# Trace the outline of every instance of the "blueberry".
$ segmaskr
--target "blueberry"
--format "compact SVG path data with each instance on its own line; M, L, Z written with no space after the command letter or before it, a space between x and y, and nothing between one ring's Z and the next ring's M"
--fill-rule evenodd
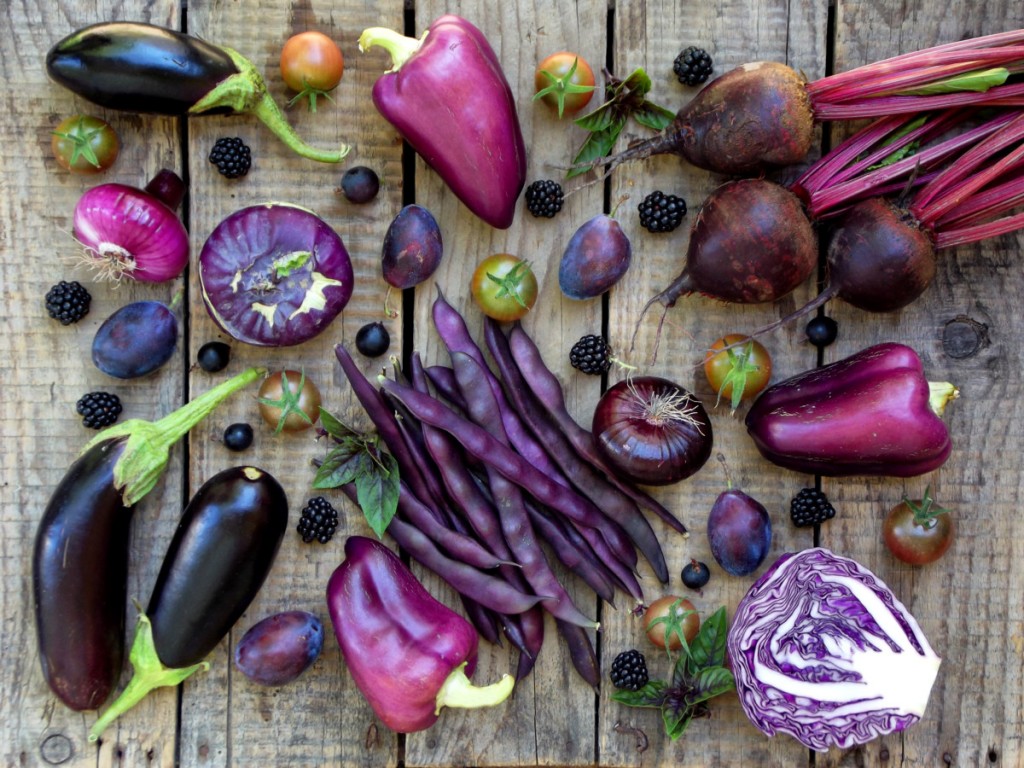
M342 193L347 200L353 203L360 204L368 203L375 198L379 190L379 176L371 169L364 166L356 166L346 171L342 176L341 187Z
M390 345L390 336L384 325L379 322L373 322L365 325L358 330L356 337L356 348L362 355L372 358L378 357L386 353Z
M710 579L710 571L708 566L704 563L693 559L681 570L681 578L684 585L689 588L696 590L704 587Z
M223 436L223 442L226 447L233 451L243 451L249 448L253 441L254 435L253 428L247 423L235 423L228 426L225 430Z
M814 318L807 323L805 330L808 340L817 347L822 348L830 345L836 340L838 333L838 325L836 321L829 317L823 315Z
M230 359L230 347L226 343L214 341L215 342L209 342L201 346L197 355L197 361L201 369L211 373L220 371L228 366Z

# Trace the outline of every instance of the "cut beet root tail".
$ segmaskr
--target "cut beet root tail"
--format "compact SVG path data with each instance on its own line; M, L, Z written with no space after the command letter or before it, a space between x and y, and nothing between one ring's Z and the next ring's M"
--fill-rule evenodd
M1008 83L1009 76L1024 69L1024 30L1016 30L942 45L890 58L811 82L787 65L767 61L745 64L715 79L677 113L675 120L659 134L616 155L574 167L575 172L603 167L606 174L622 163L661 154L677 154L699 168L730 175L750 175L772 168L800 163L811 149L815 122L910 114L968 106L1019 106L1024 100L1024 83Z

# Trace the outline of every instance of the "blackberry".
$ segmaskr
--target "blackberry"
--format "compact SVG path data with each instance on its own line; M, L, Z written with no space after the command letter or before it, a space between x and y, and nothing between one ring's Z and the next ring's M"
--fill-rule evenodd
M71 282L62 281L51 287L45 297L46 307L50 317L59 320L62 325L67 325L75 323L82 319L89 311L91 300L91 296L86 288L76 281Z
M643 227L653 233L670 232L679 227L687 211L686 202L681 198L674 195L667 195L659 190L651 193L645 197L638 207L640 222Z
M338 525L338 512L324 496L318 496L310 499L302 510L300 519L296 529L306 544L316 540L323 544L329 543Z
M251 165L251 150L239 137L222 137L216 141L209 155L209 161L217 166L218 171L227 178L232 179L244 176L249 172Z
M791 503L791 518L794 525L799 527L819 524L834 517L836 513L835 509L829 502L825 494L814 488L804 488L794 497Z
M573 367L582 372L589 375L599 375L609 371L612 362L610 345L599 335L585 335L574 344L570 352L570 362Z
M689 46L681 51L673 62L673 71L680 83L689 86L695 86L706 82L713 71L713 62L706 50L693 46Z
M115 423L122 410L122 405L117 395L100 391L88 393L79 399L76 404L76 410L83 418L84 426L91 429L102 429Z
M564 199L563 189L558 183L552 180L538 180L530 184L526 189L525 198L528 209L533 216L540 217L552 218L561 210Z
M634 649L619 653L612 662L610 677L612 684L617 688L632 691L640 691L648 682L649 678L645 658L639 651Z

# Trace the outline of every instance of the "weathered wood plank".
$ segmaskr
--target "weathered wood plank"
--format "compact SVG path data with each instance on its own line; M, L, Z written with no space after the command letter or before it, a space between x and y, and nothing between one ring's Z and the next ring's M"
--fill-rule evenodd
M171 300L176 285L102 284L76 262L77 247L71 236L71 215L81 193L98 183L114 181L142 187L160 167L180 168L175 121L106 112L48 81L44 68L45 51L77 27L112 16L112 4L69 5L25 3L4 7L9 34L0 46L0 68L5 82L4 117L0 120L2 184L0 223L0 278L6 298L1 345L6 391L2 401L3 444L0 499L2 526L3 598L5 660L2 687L5 733L2 762L9 765L61 763L70 766L105 764L119 758L135 764L173 765L175 724L158 722L159 702L140 707L140 720L111 732L99 750L85 740L96 713L72 713L51 694L42 677L36 652L31 580L31 557L36 528L50 493L80 449L94 433L84 428L73 404L88 391L103 390L119 394L124 407L122 418L158 418L178 404L183 379L182 346L165 368L141 380L121 381L108 377L91 364L89 352L95 329L117 308L137 299ZM50 149L50 133L60 120L79 111L108 119L122 140L122 151L114 167L102 177L73 176L58 168ZM165 479L134 509L128 598L145 600L159 561L151 555L159 547L163 510L179 507L182 448L175 448ZM43 297L50 286L61 279L81 281L94 296L89 314L76 325L64 327L47 317ZM164 24L176 23L176 3L117 3L121 14ZM135 610L128 603L127 630L134 626Z
M661 588L650 575L644 582L651 599L667 593L691 597L703 617L725 604L730 615L752 581L782 552L811 545L810 533L794 529L788 520L788 499L814 478L775 470L760 458L742 427L747 404L731 415L726 403L714 408L716 397L699 366L705 349L724 333L748 331L763 324L777 312L792 309L811 295L809 283L774 305L735 306L695 295L684 296L666 315L656 362L651 364L662 306L656 304L640 327L630 362L641 366L641 372L663 376L693 391L711 412L715 451L725 457L728 472L713 457L701 472L682 483L658 490L659 499L679 514L691 531L685 539L660 526L673 581ZM614 69L621 78L642 66L653 79L652 100L676 110L697 92L678 83L671 70L674 57L691 44L710 51L717 76L747 61L774 59L816 76L825 72L826 18L822 3L732 2L718 6L664 2L618 2L616 8ZM703 200L725 179L689 166L676 156L663 156L613 170L612 205L624 199L619 217L634 244L635 263L621 285L612 291L609 313L610 336L614 349L626 351L644 303L668 285L684 265L690 227ZM710 720L694 720L679 742L668 742L657 710L627 709L602 696L598 715L601 764L634 765L638 760L633 737L612 730L617 720L641 728L650 739L650 748L639 758L650 765L798 765L806 762L806 750L792 740L765 740L747 721L734 694L713 701ZM767 506L773 525L773 543L765 564L752 577L731 577L717 566L708 549L706 530L708 512L729 481ZM605 623L601 662L606 669L618 652L632 647L645 649L652 676L668 677L670 665L645 639L641 622L620 612ZM656 188L686 198L689 210L684 226L670 234L650 234L640 226L635 206ZM814 365L815 349L806 343L801 324L762 340L773 355L774 380ZM679 571L692 557L710 564L713 579L695 596L681 585ZM645 133L633 124L627 129L635 135Z
M318 29L339 43L346 60L346 72L330 103L322 100L315 115L299 104L285 113L300 135L315 147L334 147L344 141L355 147L341 165L321 164L298 157L252 117L196 120L190 125L189 145L193 200L191 229L196 253L219 220L245 205L273 201L296 203L319 214L340 233L354 263L356 290L342 317L320 336L296 347L265 349L232 343L233 365L213 378L194 369L189 382L195 393L248 365L301 370L320 388L325 408L365 428L366 419L353 419L352 396L332 350L339 341L352 345L356 331L366 322L383 319L385 285L380 278L379 250L385 227L396 212L401 198L400 146L378 128L369 94L374 78L360 60L356 42L365 26L400 24L402 2L364 4L252 3L241 14L236 4L218 1L189 4L189 31L246 53L264 74L271 95L283 106L291 96L280 77L280 49L291 34ZM324 493L344 514L338 534L328 546L304 544L294 530L302 506L313 496L311 459L325 454L327 446L316 443L312 432L276 435L256 415L254 392L236 401L192 440L189 484L193 491L216 471L246 461L267 469L284 484L290 503L290 524L272 573L255 601L213 657L211 672L186 684L183 694L181 752L184 761L205 765L255 765L272 754L281 765L379 765L395 763L398 739L377 724L343 666L326 610L325 593L328 576L341 561L345 535L370 531L339 490ZM300 608L316 613L325 622L325 652L301 681L283 689L262 689L241 676L230 661L234 646L247 628L272 612ZM251 146L255 164L247 177L233 182L220 177L205 159L217 136L239 135ZM348 203L337 191L343 170L360 163L374 168L384 182L379 198L362 208ZM215 440L232 421L250 421L256 429L256 444L247 454L233 455ZM193 351L208 339L223 338L206 314L193 273L191 342ZM401 326L388 322L395 351L402 348Z
M568 374L568 348L581 334L600 330L601 302L574 302L559 295L558 263L566 242L576 227L601 210L601 190L594 188L567 199L561 214L553 220L532 218L521 203L512 227L503 231L493 229L470 214L422 161L416 161L416 201L434 212L444 233L446 256L434 279L417 290L413 345L428 362L450 363L429 318L436 285L464 315L475 338L483 345L482 315L469 295L469 278L477 263L492 253L508 252L529 260L541 286L537 305L524 321L525 328L537 340L546 361L559 373L568 387L567 400L574 413L589 414L598 393L596 381ZM406 759L409 765L455 765L590 764L594 759L593 708L594 694L575 672L550 616L545 627L545 643L534 670L520 685L509 705L487 712L445 712L441 728L407 738ZM567 3L540 1L512 5L483 2L462 3L456 10L441 1L416 4L417 34L445 11L455 11L481 28L495 49L514 93L527 150L527 181L562 176L552 165L564 164L582 134L565 119L561 122L541 104L532 102L535 64L546 55L564 49L575 50L592 62L600 62L605 48L605 4L590 0ZM504 648L481 647L481 661L476 676L484 681L515 670L517 654L506 641ZM581 610L596 617L598 604L590 590L564 578ZM436 595L445 589L436 577L425 575L425 581Z
M1019 544L1022 533L1019 513L1020 387L1014 372L1022 363L1012 327L1019 314L1020 277L1016 262L1024 242L1020 236L1010 236L938 253L938 271L933 285L911 306L890 315L871 315L836 302L827 309L840 322L840 339L827 356L833 360L880 341L903 341L921 353L929 379L954 381L961 389L962 397L947 408L946 419L954 439L954 455L941 469L919 478L828 481L823 486L834 498L840 515L822 529L822 544L863 563L891 586L915 616L943 662L924 719L901 735L879 740L855 751L863 764L1019 764L1021 760L1021 635ZM963 7L914 2L897 7L844 0L837 4L835 68L839 72L889 56L967 37L1021 27L1024 17L1019 3L985 2ZM904 493L919 498L929 483L937 500L951 509L958 525L958 539L941 561L922 567L904 565L890 555L881 540L882 520ZM949 325L962 315L987 326L987 338L975 353L959 358L950 355L943 341ZM833 752L823 764L844 764L848 756Z

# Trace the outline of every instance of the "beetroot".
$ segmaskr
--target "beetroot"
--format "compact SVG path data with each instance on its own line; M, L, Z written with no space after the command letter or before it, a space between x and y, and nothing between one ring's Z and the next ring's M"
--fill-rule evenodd
M605 166L607 171L624 162L666 153L678 154L697 167L725 174L752 174L767 168L789 165L802 161L811 148L815 121L844 120L900 114L917 114L955 106L1003 103L1024 93L1024 84L1003 85L1010 73L1023 64L1019 43L1024 39L1024 29L961 41L899 56L807 83L803 76L783 63L765 62L746 63L711 82L693 100L679 110L674 121L661 133L610 158L599 158L590 167ZM970 85L960 80L970 74ZM930 87L932 95L920 95Z

